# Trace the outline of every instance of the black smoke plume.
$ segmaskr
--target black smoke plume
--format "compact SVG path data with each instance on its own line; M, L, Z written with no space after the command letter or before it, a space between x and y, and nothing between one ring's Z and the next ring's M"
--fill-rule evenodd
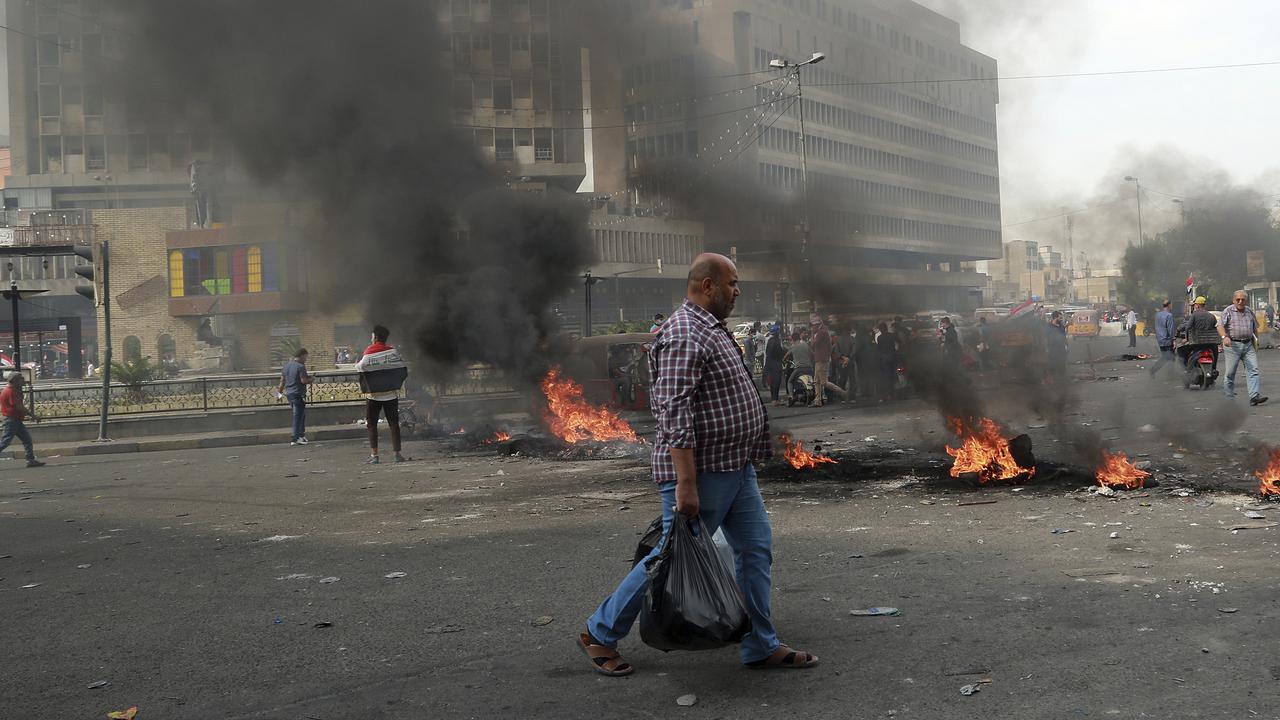
M134 111L157 125L172 121L209 128L218 157L271 195L311 208L307 252L313 302L328 310L358 306L370 322L386 324L410 352L438 370L474 361L492 363L531 378L546 369L548 340L557 327L547 307L573 287L574 277L593 260L584 206L568 196L513 193L475 151L470 131L453 127L450 72L440 59L449 46L437 27L437 3L403 0L356 3L333 0L223 0L122 0L117 24L135 29L120 43L124 58L109 64L112 82Z

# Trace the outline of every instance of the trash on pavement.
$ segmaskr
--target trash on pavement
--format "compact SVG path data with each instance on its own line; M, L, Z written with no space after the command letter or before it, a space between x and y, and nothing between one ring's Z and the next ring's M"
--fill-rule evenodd
M333 623L326 621L322 621L314 624L313 627L317 629L320 629L333 627Z
M426 628L425 632L429 634L444 634L461 632L465 629L461 626L452 624L446 624L444 625L434 626Z
M407 577L407 573L400 571L396 571L384 575L384 578L391 579L398 579L402 578Z
M1061 528L1055 528L1051 530L1051 534L1064 534L1069 533L1075 531L1073 529Z
M1253 510L1249 510L1244 513L1244 517L1251 519L1265 519L1265 515L1259 512Z
M110 720L133 720L137 716L138 710L138 706L133 706L126 710L109 712L106 717Z
M87 689L98 689L106 686L110 683L105 680L100 680L90 683L87 687Z
M851 616L864 617L887 616L899 616L901 613L900 609L892 607L881 607L877 606L864 609L857 609L849 611Z
M1238 612L1238 608L1230 607L1223 607L1218 609L1218 611L1225 614L1232 614Z
M1254 522L1250 523L1243 523L1231 526L1227 529L1231 531L1259 529L1265 529L1280 526L1280 523L1274 522Z
M683 695L677 698L676 702L678 706L687 707L691 707L697 703L697 696L692 694L686 694L688 695Z
M544 615L537 618L532 621L532 626L545 626L553 622L554 618L551 616Z
M965 685L960 688L960 694L964 696L969 696L981 690L981 685L974 683L976 684L969 684Z
M32 583L21 586L21 589L30 589L38 587L42 584L40 583Z
M1112 532L1108 535L1110 539L1118 539L1121 537L1120 536L1119 532Z
M319 583L324 584L331 584L340 581L340 578L335 576L330 576L319 579Z

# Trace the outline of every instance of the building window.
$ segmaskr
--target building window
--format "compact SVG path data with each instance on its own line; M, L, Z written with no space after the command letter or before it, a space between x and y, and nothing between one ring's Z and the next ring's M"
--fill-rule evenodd
M231 255L231 294L243 294L248 292L247 263L247 255L246 248L240 247L232 250Z
M170 297L185 297L184 270L184 256L182 252L176 250L169 253L169 269Z
M157 338L156 344L157 348L157 357L159 362L166 365L176 363L176 344L171 335L167 334L160 334Z
M254 246L247 249L247 258L248 292L253 293L257 293L262 291L263 281L262 250L258 247Z
M142 358L142 347L140 339L136 336L130 335L125 338L123 344L123 351L125 362L139 362Z

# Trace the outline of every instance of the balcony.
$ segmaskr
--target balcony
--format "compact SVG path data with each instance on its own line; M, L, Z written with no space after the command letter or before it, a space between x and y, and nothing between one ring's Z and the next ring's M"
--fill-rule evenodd
M19 249L14 254L38 255L45 253L70 253L75 247L92 247L95 237L96 226L89 224L77 224L75 225L31 225L0 228L0 247L7 247Z

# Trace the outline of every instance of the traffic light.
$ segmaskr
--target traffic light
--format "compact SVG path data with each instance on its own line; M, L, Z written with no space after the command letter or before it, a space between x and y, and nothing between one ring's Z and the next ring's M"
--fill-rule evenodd
M101 282L102 277L101 266L102 259L100 254L95 252L95 247L86 247L76 246L73 251L76 257L82 258L90 261L89 265L77 265L74 269L75 274L88 280L93 284L89 286L76 286L75 291L79 294L94 301L95 307L100 307L102 303Z

